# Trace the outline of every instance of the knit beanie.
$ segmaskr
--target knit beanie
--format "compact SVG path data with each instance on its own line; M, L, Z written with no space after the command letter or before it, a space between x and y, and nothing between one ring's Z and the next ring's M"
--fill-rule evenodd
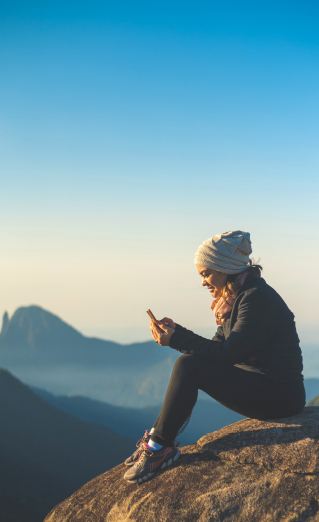
M198 249L195 255L195 265L210 268L228 274L238 274L246 270L249 265L249 256L252 252L250 237L248 232L238 230L236 231L229 231L215 236L205 241Z

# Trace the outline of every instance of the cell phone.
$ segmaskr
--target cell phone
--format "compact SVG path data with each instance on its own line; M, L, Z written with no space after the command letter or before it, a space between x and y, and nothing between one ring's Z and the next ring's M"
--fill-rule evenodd
M154 323L159 327L160 327L160 326L153 313L152 313L150 309L149 308L146 312Z

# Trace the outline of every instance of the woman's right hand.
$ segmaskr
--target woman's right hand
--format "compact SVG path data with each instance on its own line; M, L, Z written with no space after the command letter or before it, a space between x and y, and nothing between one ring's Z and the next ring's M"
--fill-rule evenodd
M164 325L175 330L176 326L175 322L172 319L165 317L164 318L159 321L158 320L159 325L163 324Z

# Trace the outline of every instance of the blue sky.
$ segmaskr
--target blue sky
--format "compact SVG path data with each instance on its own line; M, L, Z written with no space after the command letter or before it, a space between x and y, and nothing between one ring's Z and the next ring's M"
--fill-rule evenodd
M20 305L38 304L63 317L81 330L122 340L135 340L149 337L144 310L150 306L157 315L169 315L189 327L214 330L207 297L200 288L193 264L194 251L205 238L233 228L251 231L254 254L265 266L265 278L279 291L296 315L298 324L317 327L319 283L304 284L318 257L318 168L319 8L317 2L99 2L2 2L0 9L0 54L2 77L0 84L1 223L0 236L2 282L0 286L0 305L11 313ZM129 312L122 317L123 302Z

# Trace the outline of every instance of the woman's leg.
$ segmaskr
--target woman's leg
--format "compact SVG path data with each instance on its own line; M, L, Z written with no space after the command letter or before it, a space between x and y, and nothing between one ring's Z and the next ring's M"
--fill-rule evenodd
M204 358L193 355L182 355L176 361L161 411L154 425L154 431L151 437L153 441L165 446L172 445L179 430L190 415L196 402L199 388L205 392L223 405L244 416L261 419L272 418L278 418L294 414L301 410L304 404L304 397L302 397L302 388L297 382L295 386L297 391L294 397L289 393L285 395L282 384L278 384L266 378L261 374L244 370L236 367L219 364Z

